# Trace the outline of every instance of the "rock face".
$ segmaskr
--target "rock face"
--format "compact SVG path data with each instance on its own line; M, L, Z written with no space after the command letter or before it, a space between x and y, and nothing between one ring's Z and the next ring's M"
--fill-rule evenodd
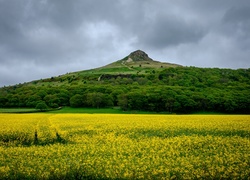
M134 61L154 61L149 57L148 56L145 52L144 52L140 50L138 50L133 52L129 55L129 59L132 59Z

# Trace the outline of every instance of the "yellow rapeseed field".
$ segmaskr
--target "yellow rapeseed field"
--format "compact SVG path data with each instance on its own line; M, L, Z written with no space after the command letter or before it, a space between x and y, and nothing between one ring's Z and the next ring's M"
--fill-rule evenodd
M0 114L0 179L250 179L250 116L244 115L125 115L103 114Z

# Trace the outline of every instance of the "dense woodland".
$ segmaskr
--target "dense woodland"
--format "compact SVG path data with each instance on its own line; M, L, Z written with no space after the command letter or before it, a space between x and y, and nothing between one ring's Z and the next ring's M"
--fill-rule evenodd
M151 70L143 74L122 75L116 74L109 75L101 74L102 78L98 74L88 75L75 74L73 75L53 77L46 79L18 85L0 88L0 108L9 108L26 107L43 109L50 108L55 108L63 106L80 107L95 107L95 108L119 106L124 110L142 110L158 112L181 113L208 112L233 113L250 113L250 69L241 69L235 70L229 69L207 68L185 67L178 67L174 68L163 68L157 71Z

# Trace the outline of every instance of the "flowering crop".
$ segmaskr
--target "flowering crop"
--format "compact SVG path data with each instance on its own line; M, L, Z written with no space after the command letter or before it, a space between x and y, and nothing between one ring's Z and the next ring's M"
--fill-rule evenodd
M23 114L19 115L11 114L0 114L0 179L23 179L27 178L48 179L169 179L250 179L250 116L234 115L221 116L211 115L207 116L199 115L124 115L102 114ZM23 143L24 136L30 143ZM9 138L7 142L3 137L13 137L17 138Z
M0 125L1 123L0 132L0 145L29 145L33 142L34 136L34 130L40 118L39 116L27 115L12 115L0 114Z

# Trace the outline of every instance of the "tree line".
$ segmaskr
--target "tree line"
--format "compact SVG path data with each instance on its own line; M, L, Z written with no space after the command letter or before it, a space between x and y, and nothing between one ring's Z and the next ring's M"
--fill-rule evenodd
M170 68L157 72L150 73L143 76L125 76L116 80L110 78L99 82L55 87L43 86L35 86L21 85L6 87L0 89L0 108L20 107L41 108L41 105L51 108L57 108L61 106L82 107L92 107L97 108L119 106L124 110L142 110L158 112L181 113L190 113L202 111L229 113L250 113L250 95L249 91L250 85L250 69L231 70L227 69L211 69L188 67L190 68ZM151 82L139 84L137 80L142 81L141 77ZM129 79L131 83L127 84L123 83Z

